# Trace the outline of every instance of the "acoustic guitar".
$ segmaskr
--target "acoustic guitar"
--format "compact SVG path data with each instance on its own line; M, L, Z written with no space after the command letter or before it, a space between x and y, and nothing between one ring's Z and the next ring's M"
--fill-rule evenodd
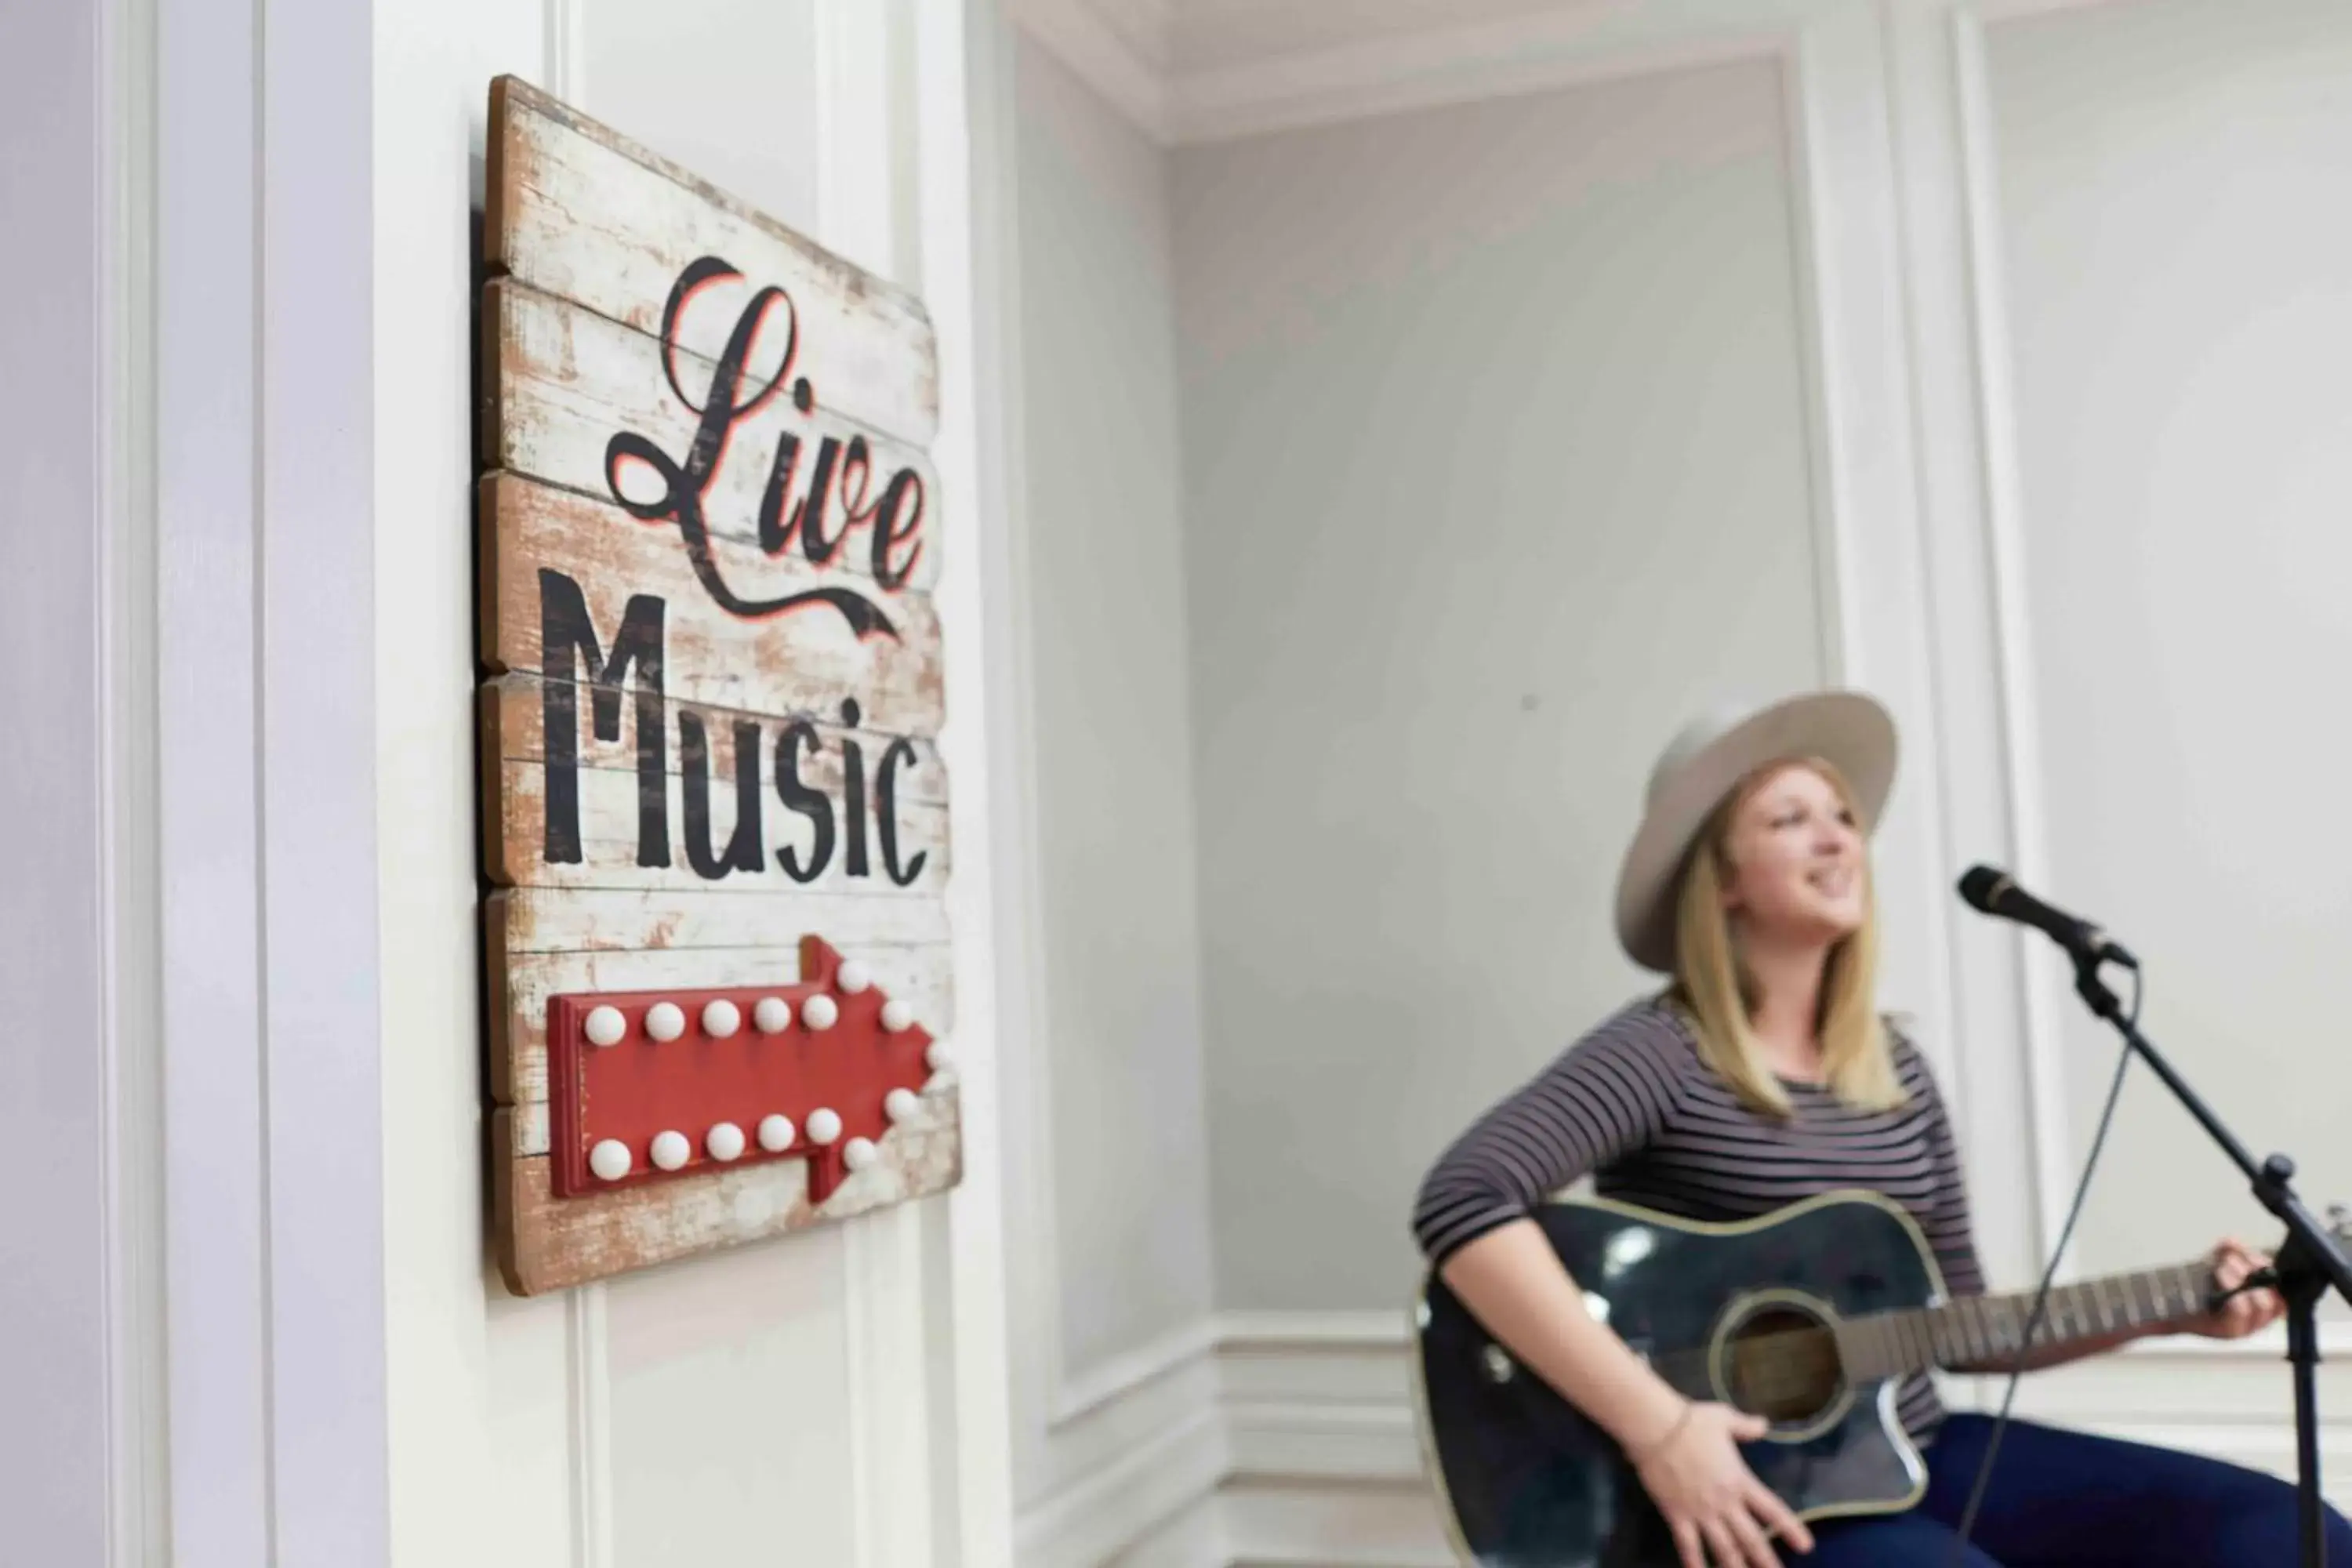
M1586 1304L1677 1391L1768 1417L1769 1433L1741 1449L1755 1475L1804 1519L1899 1511L1924 1493L1926 1470L1895 1411L1901 1380L1924 1369L2005 1363L2021 1345L2032 1293L1947 1300L1937 1262L1916 1224L1896 1205L1871 1192L1837 1192L1738 1225L1693 1222L1598 1198L1553 1201L1532 1216L1583 1292ZM1467 1562L1509 1568L1656 1568L1679 1562L1668 1531L1614 1441L1496 1342L1433 1270L1418 1300L1415 1366L1420 1424L1457 1547ZM2203 1260L2053 1289L2033 1337L2037 1345L2067 1342L2115 1331L2185 1322L2206 1312L2217 1296L2210 1264Z

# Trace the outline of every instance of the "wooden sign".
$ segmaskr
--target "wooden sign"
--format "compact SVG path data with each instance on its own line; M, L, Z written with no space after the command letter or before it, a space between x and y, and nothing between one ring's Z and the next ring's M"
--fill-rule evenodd
M942 894L950 868L947 781L934 741L943 721L942 638L930 594L940 567L940 491L926 452L938 418L934 333L919 301L515 79L492 84L487 203L479 546L480 758L489 1061L492 1189L499 1266L511 1289L527 1295L816 1224L946 1188L961 1178L958 1104L948 1060L952 971Z

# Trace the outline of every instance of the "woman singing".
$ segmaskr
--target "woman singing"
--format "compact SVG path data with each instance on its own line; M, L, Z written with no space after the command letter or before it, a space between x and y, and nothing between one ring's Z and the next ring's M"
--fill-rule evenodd
M2296 1561L2295 1492L2280 1479L2187 1454L2014 1421L2004 1435L1964 1558L1951 1551L1990 1435L1989 1418L1945 1412L1927 1373L1901 1384L1898 1411L1928 1470L1925 1494L1904 1512L1803 1522L1755 1479L1738 1445L1765 1437L1764 1419L1684 1396L1584 1308L1580 1291L1528 1215L1537 1204L1590 1172L1601 1196L1700 1221L1745 1220L1832 1189L1871 1188L1916 1218L1954 1297L1984 1291L1955 1139L1926 1058L1874 1008L1874 905L1865 842L1891 788L1896 737L1885 710L1861 695L1826 692L1687 728L1654 766L1644 818L1624 857L1616 898L1617 932L1629 955L1672 984L1602 1022L1463 1134L1427 1174L1413 1214L1418 1241L1454 1293L1502 1344L1616 1440L1669 1528L1686 1568L1760 1568L1779 1561L1772 1537L1812 1564L1886 1568L2252 1568ZM2268 1325L2284 1310L2274 1292L2256 1289L2177 1329L2235 1339ZM2233 1240L2212 1253L2217 1285L2228 1291L2266 1261ZM2101 1352L2136 1335L2123 1332L2033 1352L2033 1368ZM2328 1512L2328 1561L2352 1563L2352 1526Z

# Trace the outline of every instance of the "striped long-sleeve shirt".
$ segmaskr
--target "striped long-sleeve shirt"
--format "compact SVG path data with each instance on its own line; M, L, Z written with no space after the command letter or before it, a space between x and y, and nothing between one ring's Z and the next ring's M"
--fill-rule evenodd
M1902 1205L1919 1222L1954 1297L1984 1290L1954 1138L1936 1084L1922 1053L1890 1026L1889 1042L1906 1102L1888 1112L1850 1108L1826 1089L1784 1079L1794 1114L1786 1122L1751 1111L1702 1059L1687 1022L1661 998L1623 1008L1570 1047L1538 1075L1486 1113L1442 1155L1423 1183L1412 1218L1415 1237L1433 1265L1591 1173L1598 1194L1687 1218L1718 1222L1749 1218L1829 1190L1872 1189ZM1931 1380L1922 1373L1900 1389L1900 1415L1907 1429L1924 1438L1944 1415Z

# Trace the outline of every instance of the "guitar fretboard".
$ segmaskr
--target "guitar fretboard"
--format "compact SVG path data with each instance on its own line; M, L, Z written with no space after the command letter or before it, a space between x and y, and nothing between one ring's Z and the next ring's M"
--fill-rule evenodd
M1925 1370L2005 1363L2023 1347L2032 1292L1962 1299L1937 1308L1887 1312L1848 1320L1838 1327L1840 1348L1850 1375L1874 1379ZM2087 1281L2052 1289L2032 1334L2036 1347L2093 1338L2108 1333L2177 1323L2202 1315L2211 1303L2212 1281L2209 1265L2200 1262Z

